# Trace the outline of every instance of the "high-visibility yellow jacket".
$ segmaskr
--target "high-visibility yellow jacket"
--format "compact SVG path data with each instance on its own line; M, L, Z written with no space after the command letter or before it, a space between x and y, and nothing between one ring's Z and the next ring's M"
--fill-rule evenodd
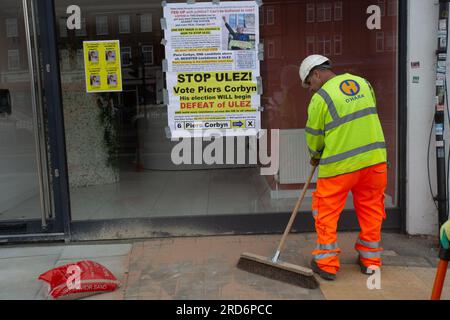
M336 76L325 83L321 89L314 94L308 108L308 118L306 128L306 139L312 158L320 160L318 178L326 178L352 172L387 161L386 148L384 136L377 112L375 94L369 83L363 78L346 73Z

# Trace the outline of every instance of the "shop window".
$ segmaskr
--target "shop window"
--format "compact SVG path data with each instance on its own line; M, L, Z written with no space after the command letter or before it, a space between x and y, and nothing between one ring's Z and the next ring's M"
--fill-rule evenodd
M66 19L62 18L60 18L59 21L59 29L60 37L67 37L67 32Z
M334 3L334 20L337 21L342 21L343 19L343 3L339 1Z
M334 55L339 56L337 55L342 55L342 35L340 34L334 36Z
M122 66L128 66L132 65L132 56L131 47L121 47L121 58Z
M387 11L387 15L390 16L397 16L398 4L397 0L389 0L388 2Z
M152 32L152 15L150 14L144 14L140 16L141 32Z
M13 49L15 50L8 50L8 69L11 70L16 70L20 69L20 65L19 50L17 49Z
M153 65L153 46L151 45L143 45L142 47L142 51L143 63L146 65Z
M267 8L266 12L267 16L266 24L269 25L274 25L275 23L274 12L274 8Z
M315 36L308 36L306 39L307 45L306 43L307 53L305 54L310 55L315 54L316 51L315 46Z
M306 13L307 19L307 23L314 23L315 21L315 4L313 3L308 3L307 6Z
M19 36L18 35L18 23L16 18L9 18L11 19L6 19L6 33L8 38L15 37Z
M128 15L120 15L119 18L119 33L130 33L130 16Z
M106 16L97 16L96 19L96 34L99 35L108 35L108 17Z
M386 13L386 0L378 0L378 5L380 8L381 12L381 16L384 17Z
M384 52L384 32L377 32L376 35L376 52Z
M81 18L80 25L81 28L76 30L75 32L76 36L85 36L87 35L86 26L86 20L85 18Z

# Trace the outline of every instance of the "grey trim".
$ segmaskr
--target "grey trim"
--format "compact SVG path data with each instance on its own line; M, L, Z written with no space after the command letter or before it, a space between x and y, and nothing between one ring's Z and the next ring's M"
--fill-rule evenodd
M325 90L321 89L320 88L317 92L324 100L328 107L329 112L334 121L338 120L340 118L337 112L335 105L330 96Z
M324 135L324 131L322 130L318 130L307 127L306 126L305 131L308 133L312 135L318 136L322 135L322 136Z
M380 242L369 242L362 240L358 238L356 242L356 243L368 248L372 249L376 249L380 248Z
M316 249L317 250L335 250L339 249L339 246L337 242L330 244L317 244Z
M381 251L374 252L368 251L358 250L359 253L361 257L368 259L375 258L381 258Z
M333 257L339 255L335 252L331 252L331 253L320 254L314 255L314 258L317 262L317 260L321 260L326 258Z
M312 214L314 218L317 217L318 214L318 210L314 210L313 209Z
M384 142L377 142L375 143L369 144L364 146L353 149L343 153L339 154L326 158L324 158L320 160L320 164L323 165L329 164L341 161L354 156L370 151L378 149L386 149L386 143Z
M333 129L345 123L350 122L357 119L365 117L369 115L377 114L377 110L376 107L370 107L358 111L354 113L350 114L338 119L331 122L326 125L325 128L326 131Z

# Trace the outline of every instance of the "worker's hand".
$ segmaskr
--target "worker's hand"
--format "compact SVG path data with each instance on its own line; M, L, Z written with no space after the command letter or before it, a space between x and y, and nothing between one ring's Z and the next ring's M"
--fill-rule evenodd
M449 220L442 225L440 231L440 242L442 247L447 250L450 249L450 240L449 242L450 236L450 220Z
M310 165L314 167L317 167L319 165L320 161L320 159L313 159L313 157L310 161Z

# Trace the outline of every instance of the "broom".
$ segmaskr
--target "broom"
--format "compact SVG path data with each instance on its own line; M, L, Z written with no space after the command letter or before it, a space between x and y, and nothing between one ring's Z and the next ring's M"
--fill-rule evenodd
M238 268L246 271L260 275L265 277L310 289L316 289L319 285L312 270L308 268L280 261L279 260L280 254L284 246L287 237L290 231L299 209L304 198L309 185L315 172L316 166L314 166L307 181L304 186L301 194L293 211L288 224L281 239L280 243L272 259L254 254L250 253L242 253L237 265Z

